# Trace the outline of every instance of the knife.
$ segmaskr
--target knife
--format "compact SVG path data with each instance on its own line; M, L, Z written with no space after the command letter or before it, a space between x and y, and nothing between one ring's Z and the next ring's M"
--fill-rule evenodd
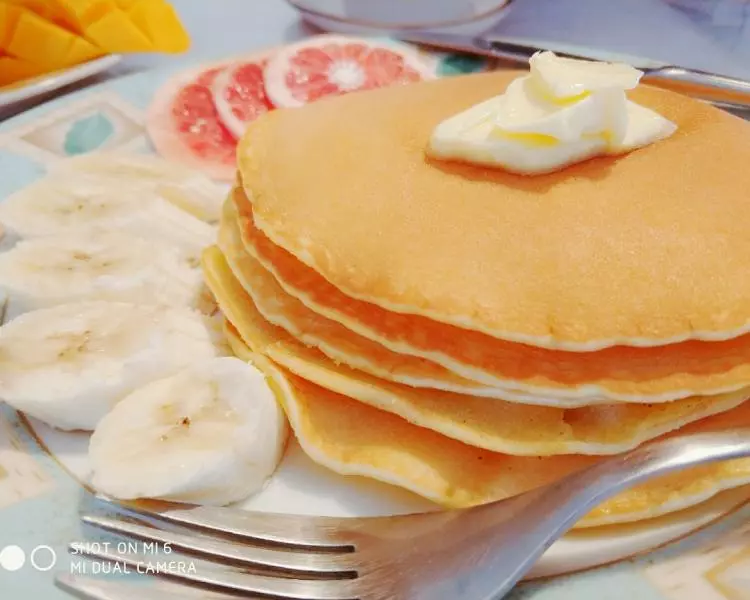
M561 56L579 59L624 62L644 72L642 82L696 97L726 108L750 111L750 81L730 77L713 73L663 63L635 56L564 45L546 44L537 46L510 39L490 37L473 37L465 35L424 31L406 33L401 32L395 36L402 41L458 52L486 56L515 64L528 66L528 62L532 55L539 51L550 50Z

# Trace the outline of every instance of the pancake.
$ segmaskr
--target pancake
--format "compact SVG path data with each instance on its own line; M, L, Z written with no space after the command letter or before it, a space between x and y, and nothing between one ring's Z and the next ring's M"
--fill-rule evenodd
M273 383L278 400L283 406L300 445L312 460L342 475L364 476L404 488L446 507L461 508L509 497L551 482L565 475L594 464L599 459L573 455L542 458L515 457L481 450L444 437L427 429L417 427L395 416L326 390L291 374L261 356L261 350L250 341L248 347L230 327L229 340L237 356L260 367ZM648 519L695 505L726 489L737 487L750 482L750 459L739 459L699 467L669 475L623 492L597 507L575 525L577 529ZM689 427L684 431L712 431L730 427L750 425L750 402L738 408Z
M231 195L238 212L241 231L246 250L271 272L283 290L317 313L395 352L426 358L456 374L496 388L516 390L543 397L539 403L555 405L548 398L576 398L597 401L619 401L643 403L661 402L703 394L711 395L742 389L750 384L750 334L722 342L689 341L671 345L642 348L619 346L588 353L559 351L499 340L478 332L444 324L425 317L391 312L376 305L349 297L282 248L272 243L253 223L251 206L242 189L236 186Z
M321 387L401 417L416 425L427 428L472 446L518 456L547 456L565 454L603 455L619 453L633 448L644 442L711 415L736 408L750 397L750 389L710 398L698 397L653 406L633 405L603 405L571 409L531 406L497 400L467 396L434 390L417 389L388 382L341 365L336 365L316 351L297 344L281 344L271 345L266 352L271 359L286 370Z
M508 454L534 456L569 454L613 454L632 448L647 440L713 414L738 407L750 394L750 390L711 398L695 398L648 407L636 405L611 405L565 410L557 408L531 406L434 390L419 389L392 383L334 363L317 350L307 347L279 328L266 321L231 271L231 265L216 247L205 252L203 261L205 276L224 314L234 325L242 338L290 372L326 389L399 416L416 425L430 429L470 445Z
M381 378L414 386L491 398L502 398L532 404L559 406L576 406L596 403L587 400L546 398L533 396L522 392L490 387L464 378L428 360L407 355L397 354L380 345L351 331L334 321L321 316L284 291L270 273L262 267L258 261L244 251L232 203L225 203L218 244L227 260L234 275L252 298L254 304L266 320L282 328L306 344L318 348L334 361L341 362Z
M299 301L285 293L271 275L253 258L243 252L237 224L223 219L219 233L218 244L227 260L235 277L251 297L254 304L265 320L282 328L306 344L317 347L335 361L340 361L377 376L418 386L440 389L464 390L481 389L485 386L464 379L433 363L417 357L397 355L378 345L351 332L338 323L324 318L309 310Z
M657 346L690 339L729 340L750 330L750 240L745 227L750 214L750 123L706 104L663 90L641 86L629 96L679 125L675 135L622 156L595 158L544 176L520 176L496 169L426 159L425 150L432 131L440 121L501 92L518 73L494 72L348 95L295 109L270 112L250 125L238 148L238 162L243 184L253 202L256 225L272 240L346 294L396 312L421 315L503 339L547 348L590 351L614 345Z

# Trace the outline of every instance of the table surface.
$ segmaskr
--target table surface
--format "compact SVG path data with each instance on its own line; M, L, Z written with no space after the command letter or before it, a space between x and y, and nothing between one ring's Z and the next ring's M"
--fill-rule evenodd
M295 11L283 0L170 0L177 10L192 39L191 51L179 56L160 55L127 56L123 63L111 71L109 76L116 76L152 68L196 61L198 56L202 61L210 56L224 56L278 44L282 41L293 41L310 33L309 29L300 22Z
M667 548L636 565L626 562L604 571L559 578L537 584L525 586L514 595L514 599L553 600L631 600L636 595L642 600L730 600L718 588L705 579L704 574L716 571L720 566L733 565L731 573L743 578L745 595L730 598L750 598L750 582L745 575L750 572L750 506L745 510L713 529L693 537L688 546ZM172 0L193 40L192 48L188 53L178 56L153 55L129 56L109 72L57 93L59 96L96 83L155 68L179 69L183 64L246 52L295 40L310 34L312 30L300 22L295 12L282 0ZM515 0L534 4L572 2L573 0ZM750 4L747 0L704 0L708 3L731 2ZM601 0L574 0L580 2L601 2ZM16 108L22 111L31 105L27 104ZM620 0L635 3L649 0ZM0 442L4 434L0 428ZM217 20L217 12L223 17ZM539 13L550 15L554 12Z

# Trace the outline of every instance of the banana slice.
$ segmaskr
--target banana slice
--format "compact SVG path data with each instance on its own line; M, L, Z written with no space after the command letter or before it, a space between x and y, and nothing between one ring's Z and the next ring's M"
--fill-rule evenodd
M21 241L9 251L0 254L0 287L9 295L11 314L84 300L108 300L147 304L161 304L198 307L203 291L203 278L199 267L191 257L164 243L134 238L120 232L99 232L53 236Z
M26 313L0 327L0 398L13 407L58 428L68 430L93 430L102 417L123 397L144 384L173 374L191 365L220 355L221 333L216 319L209 319L189 309L110 302L82 302Z
M201 249L211 244L216 237L216 228L184 212L156 194L121 181L80 174L49 176L36 182L5 199L0 205L0 219L6 227L22 238L42 237L50 235L79 233L84 235L93 230L117 231L145 239L163 241L183 248L199 261Z
M89 450L93 486L99 491L119 499L151 498L208 505L226 505L243 499L261 490L280 462L288 435L286 419L263 375L258 369L234 357L215 359L138 389L125 398L100 422L91 439Z
M51 172L62 174L84 174L109 178L113 184L145 189L152 191L177 207L206 222L216 222L220 219L221 207L228 191L217 184L200 172L152 155L117 152L102 152L83 155L57 162Z

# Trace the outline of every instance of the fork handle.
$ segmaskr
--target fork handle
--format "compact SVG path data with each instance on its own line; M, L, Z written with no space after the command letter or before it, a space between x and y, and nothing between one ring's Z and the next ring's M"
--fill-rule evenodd
M560 484L550 486L550 494L555 487L555 493L569 497L560 508L560 516L566 513L565 522L559 525L566 531L591 510L616 494L653 478L700 465L739 458L750 457L750 427L719 432L681 436L645 445L623 454L615 456L564 479Z
M448 584L461 591L460 597L469 600L495 600L503 597L525 574L548 548L586 514L606 500L626 489L653 478L691 467L730 459L750 457L750 427L713 433L687 435L647 444L628 452L604 460L589 468L566 477L554 483L511 499L489 504L473 509L455 521L463 530L465 547L470 548L474 563L458 581L434 581L428 595L418 595L419 600L451 597L446 593Z

